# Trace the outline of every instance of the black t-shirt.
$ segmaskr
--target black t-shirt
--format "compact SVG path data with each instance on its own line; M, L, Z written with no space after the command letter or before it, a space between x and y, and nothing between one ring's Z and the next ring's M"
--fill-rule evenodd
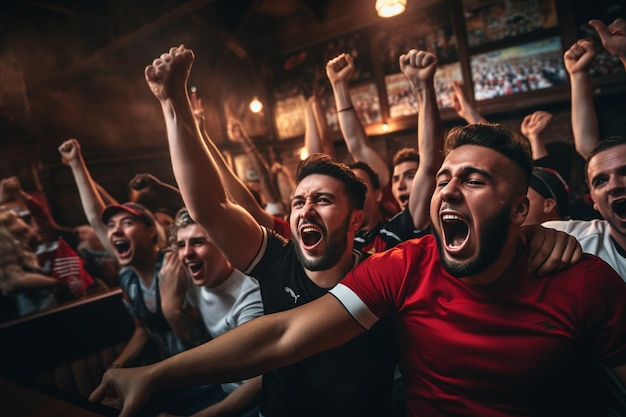
M394 368L398 361L398 344L393 330L388 320L380 320L373 328L340 347L318 354L292 365L268 373L263 376L263 391L261 411L265 417L306 417L385 416L390 415L390 402ZM264 227L264 240L259 253L249 268L244 272L258 279L266 313L288 310L314 300L327 293L329 289L321 288L308 278L296 255L293 242L286 240Z
M385 250L390 249L400 243L410 239L422 237L430 232L430 227L423 230L419 230L415 229L410 210L405 209L389 220L379 233L382 236L386 243Z

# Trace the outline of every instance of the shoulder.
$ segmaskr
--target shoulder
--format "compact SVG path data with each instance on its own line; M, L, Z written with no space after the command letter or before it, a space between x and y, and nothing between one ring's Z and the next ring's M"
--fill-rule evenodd
M545 227L551 228L563 231L578 237L582 237L592 235L605 234L608 230L608 222L605 220L593 219L595 220L576 220L554 221L545 222L541 225Z

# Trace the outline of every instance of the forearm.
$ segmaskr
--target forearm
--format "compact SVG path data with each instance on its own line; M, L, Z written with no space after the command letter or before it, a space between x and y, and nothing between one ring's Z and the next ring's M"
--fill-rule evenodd
M313 111L313 99L308 99L305 110L305 126L304 145L308 155L312 155L318 153L323 153L324 151L322 144L322 142Z
M244 383L232 392L223 400L211 406L206 408L191 416L192 417L237 417L251 409L259 403L261 398L262 376L258 376L244 382Z
M98 194L103 202L104 205L106 206L114 204L118 204L118 201L114 198L98 183L94 181L94 184L96 188Z
M547 156L548 152L543 139L540 135L534 134L529 134L528 138L531 144L532 158L534 160L538 160Z
M100 196L96 188L96 184L93 180L82 158L70 161L70 166L78 189L81 202L87 220L92 227L103 246L111 253L115 253L111 247L107 237L106 227L100 219L100 215L105 207L105 205Z
M135 330L131 336L131 337L118 357L113 362L111 366L114 367L125 367L137 358L141 353L149 339L149 335L146 329L140 326L136 326Z
M236 268L245 269L259 247L262 235L259 225L249 212L228 200L225 187L215 161L202 138L193 116L186 92L184 89L173 98L161 102L166 124L172 164L175 177L185 204L193 218L210 233L212 239ZM242 246L240 241L232 236L247 236L246 245Z
M227 332L207 343L191 350L184 352L150 367L148 375L151 386L157 390L211 383L217 383L244 380L293 363L315 354L340 345L364 331L333 295L328 294L312 302L292 310L266 315L250 321ZM320 313L327 316L326 320L319 321Z
M420 157L419 166L413 181L409 201L409 206L416 230L426 229L430 223L430 215L429 210L430 198L434 189L434 179L443 159L443 130L435 93L434 86L432 80L428 82L422 82L415 86L416 96L420 110L418 114L418 150Z
M247 187L232 170L215 144L209 137L205 130L202 130L201 134L206 145L220 173L226 188L234 200L249 213L253 216L256 221L263 226L270 227L272 221L271 214L267 213L258 203Z
M390 175L387 165L380 155L375 151L355 110L353 107L347 83L344 82L333 85L338 114L338 118L341 131L348 150L355 160L367 163L378 175L381 188L385 187L389 181ZM348 109L344 111L339 111L343 109Z
M174 308L167 306L162 301L162 311L171 328L185 348L188 349L198 346L212 339L211 338L197 309L186 304L182 307Z
M599 142L599 134L597 117L593 100L590 74L586 73L576 73L570 75L571 89L571 116L572 130L574 137L575 146L578 153L584 158L592 151Z
M334 148L329 129L325 113L318 98L315 96L311 102L311 110L314 124L316 129L323 153L334 156Z
M257 171L259 175L259 184L267 202L280 204L280 199L276 190L272 182L268 164L255 146L245 149L254 167Z
M6 295L10 295L18 293L22 291L43 288L49 288L61 285L60 281L54 278L37 273L24 272L20 267L15 266L13 267L7 267L5 271L1 274L5 277L2 281L2 292Z

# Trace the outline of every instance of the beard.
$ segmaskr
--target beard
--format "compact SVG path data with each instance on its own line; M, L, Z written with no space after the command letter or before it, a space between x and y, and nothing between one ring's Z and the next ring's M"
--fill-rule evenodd
M334 231L328 235L324 251L320 257L314 259L306 258L303 252L299 240L301 238L294 239L296 256L305 269L312 271L323 271L334 267L339 261L344 254L348 245L348 240L347 233L349 226L349 217L347 217L344 223Z
M500 255L509 234L509 220L511 205L507 205L482 225L478 231L480 236L478 251L474 258L467 261L460 262L452 261L446 258L445 246L442 237L437 231L433 229L442 264L445 270L454 277L459 278L476 275L487 269Z

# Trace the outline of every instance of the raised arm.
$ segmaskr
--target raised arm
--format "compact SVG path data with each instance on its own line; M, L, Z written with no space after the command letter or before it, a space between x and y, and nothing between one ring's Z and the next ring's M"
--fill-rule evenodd
M173 205L181 209L184 205L180 192L177 188L160 180L152 174L146 173L141 173L136 175L129 181L129 186L133 193L132 200L137 202L142 194L150 192L157 194L163 201L167 201L169 205Z
M530 140L533 161L546 157L548 154L542 134L545 128L551 120L553 116L549 113L544 111L537 111L533 113L525 116L521 124L520 131Z
M340 128L345 142L350 153L356 161L364 162L368 164L378 175L381 188L384 188L388 183L390 179L390 172L388 167L384 160L372 146L362 124L358 117L353 105L349 90L349 80L355 69L352 56L344 53L330 60L326 66L326 73L331 84L335 100Z
M412 183L408 208L411 212L415 228L419 230L425 230L430 224L430 202L435 184L435 176L443 160L443 131L436 98L433 80L437 64L437 58L434 54L424 51L418 51L414 49L400 56L400 68L411 82L414 88L419 107L417 126L418 151L420 156L420 162Z
M305 111L305 127L304 144L307 154L310 155L317 153L325 153L334 156L334 151L332 146L324 146L325 144L323 136L319 129L315 114L314 107L320 107L318 98L314 95L307 100ZM330 142L328 139L326 142Z
M585 159L590 151L594 149L599 142L599 134L597 116L594 105L590 74L589 69L596 54L592 40L579 40L570 47L564 54L564 65L570 77L571 97L571 118L572 128L576 151Z
M588 23L595 29L599 36L603 45L608 52L620 59L620 60L626 70L626 21L622 18L618 18L611 23L608 27L604 25L604 23L598 20L592 20Z
M210 138L204 127L204 111L201 105L200 99L197 99L194 94L191 99L192 111L200 129L203 140L213 159L222 177L223 183L230 196L242 207L261 225L272 228L274 220L272 215L260 206L248 188L233 171L226 161L218 148Z
M357 336L364 330L333 295L328 294L314 301L290 310L257 318L233 329L205 344L149 366L139 368L109 371L104 375L101 383L90 396L90 401L99 401L105 397L119 397L124 404L120 417L128 417L137 411L146 401L152 391L202 384L241 380L291 364L315 354L338 346Z
M244 271L257 252L261 243L262 233L259 225L247 211L227 198L227 193L215 160L207 148L193 115L186 87L189 74L194 57L193 52L182 46L172 48L145 69L146 80L153 93L160 101L165 120L174 174L182 196L192 218L207 230L214 241L233 265Z
M467 97L462 83L458 81L453 81L452 84L453 89L451 98L453 107L457 114L465 120L468 124L483 123L487 122L485 118L472 106Z
M114 254L116 253L111 246L107 237L107 229L100 217L105 205L98 192L94 181L93 181L82 156L79 142L75 139L69 139L61 144L58 149L61 155L63 162L71 168L79 193L84 212L88 222L93 228L99 240L109 253Z
M228 123L228 129L232 132L231 136L237 141L241 143L243 148L259 175L259 184L268 204L278 205L280 213L285 213L285 209L282 205L279 194L273 181L269 166L267 162L258 149L247 134L240 121L231 119Z

